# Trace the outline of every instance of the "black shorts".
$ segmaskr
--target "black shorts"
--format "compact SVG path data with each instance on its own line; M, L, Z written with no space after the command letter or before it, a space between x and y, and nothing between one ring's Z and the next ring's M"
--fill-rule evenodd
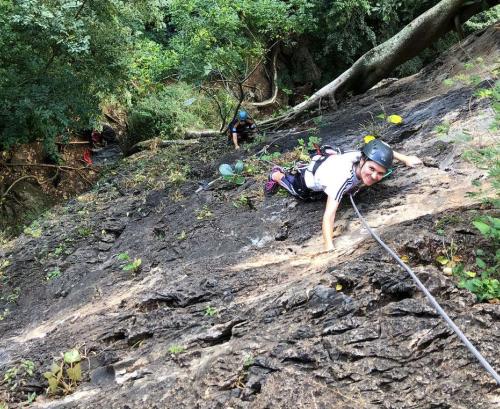
M238 129L236 132L237 134L237 138L238 142L248 142L252 140L255 134L255 129L249 128L250 127L246 127L242 129ZM228 143L232 144L232 133L233 133L229 128L227 132L228 138Z
M325 193L321 191L314 191L307 187L304 176L306 171L305 167L304 169L299 169L294 172L286 172L281 184L290 194L303 200L317 200L323 198L325 195Z

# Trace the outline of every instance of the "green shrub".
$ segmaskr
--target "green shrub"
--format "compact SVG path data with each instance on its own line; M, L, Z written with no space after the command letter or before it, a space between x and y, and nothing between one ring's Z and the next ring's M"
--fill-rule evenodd
M196 88L185 83L180 82L162 88L136 101L128 112L129 135L126 144L128 148L140 141L158 137L165 139L181 139L186 129L218 128L220 121L212 104L203 94L199 94Z
M46 154L55 160L57 153L54 141L58 135L67 135L69 129L80 129L92 127L100 113L99 104L102 96L121 91L129 76L130 50L139 30L144 30L145 25L154 26L155 16L162 16L159 9L160 1L142 2L119 2L115 0L92 2L30 0L26 1L0 1L0 43L2 50L0 60L0 150L17 144L43 139Z
M475 252L476 257L475 264L470 271L466 271L464 264L457 265L452 272L459 277L458 287L467 289L476 295L478 301L486 301L500 298L500 219L491 216L487 216L476 220L472 223L488 241L491 246L488 250L477 248Z

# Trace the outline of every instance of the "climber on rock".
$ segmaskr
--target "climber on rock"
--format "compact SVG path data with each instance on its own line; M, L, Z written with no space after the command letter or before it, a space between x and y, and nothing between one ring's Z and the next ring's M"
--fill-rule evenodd
M253 119L249 115L245 110L241 110L235 118L231 122L228 126L228 135L229 143L232 142L236 150L240 150L239 142L250 139L256 130L256 125Z
M295 197L306 200L326 194L327 200L322 222L322 232L325 251L330 251L334 249L333 240L333 230L336 213L341 199L347 193L351 193L363 185L370 186L378 182L393 171L391 169L394 158L411 167L421 164L422 162L418 157L404 155L395 151L387 144L379 140L372 140L359 151L351 151L343 153L339 153L330 148L323 150L313 157L310 163L300 166L289 172L278 166L273 167L265 187L265 194L272 194L281 186Z

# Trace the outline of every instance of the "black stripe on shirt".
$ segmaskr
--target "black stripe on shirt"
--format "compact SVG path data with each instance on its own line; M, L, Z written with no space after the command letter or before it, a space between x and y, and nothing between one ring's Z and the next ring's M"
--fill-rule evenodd
M342 185L337 193L335 197L335 199L338 203L342 199L343 195L347 192L351 186L352 188L354 175L352 168L351 170L351 175Z

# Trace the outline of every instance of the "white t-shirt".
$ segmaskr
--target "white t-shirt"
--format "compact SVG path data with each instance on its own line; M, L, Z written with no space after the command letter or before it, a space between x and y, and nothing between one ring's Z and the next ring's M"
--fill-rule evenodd
M312 158L312 162L308 166L304 178L307 187L314 191L324 191L328 196L332 196L335 200L339 202L344 194L348 192L362 182L356 177L354 166L360 160L362 155L360 151L354 151L342 154L329 156L318 168L313 176L312 171L316 161L320 156L319 155Z

